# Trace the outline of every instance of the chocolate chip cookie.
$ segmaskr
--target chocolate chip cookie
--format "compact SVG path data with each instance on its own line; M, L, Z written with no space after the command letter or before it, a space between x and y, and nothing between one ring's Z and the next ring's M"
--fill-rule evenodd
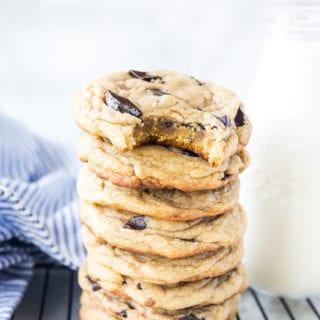
M211 166L220 166L233 154L242 149L248 142L251 131L251 125L237 96L230 90L209 82L199 81L191 77L167 70L160 70L149 72L131 71L121 72L105 75L96 80L89 83L75 94L72 104L72 110L75 121L84 130L92 135L107 138L111 141L113 146L123 152L145 144L161 144L189 150L208 160Z
M129 211L141 215L146 215L161 219L182 221L187 220L192 220L204 217L209 217L220 214L229 210L238 202L239 190L239 181L237 180L219 189L189 192L185 192L173 189L136 189L116 186L107 180L99 178L85 166L80 173L78 181L78 191L80 198L88 202L94 203L121 210Z
M246 289L248 285L247 273L242 265L220 276L212 278L207 278L191 282L182 282L174 284L165 285L161 285L143 282L139 280L122 275L90 259L86 264L82 266L82 272L86 273L88 278L96 288L100 287L103 291L121 298L132 300L144 307L148 307L164 309L171 311L192 307L199 307L211 304L219 304L238 293L240 293Z
M82 285L88 290L84 290L81 296L80 320L100 320L104 319L109 320L120 320L124 319L133 320L212 320L233 320L235 319L240 299L240 295L236 295L218 305L210 305L198 308L191 308L175 311L171 311L140 306L133 301L127 301L107 294L100 290L92 291L90 287L91 282L84 278L82 278Z
M88 261L87 265L82 267L82 272L87 273L87 278L91 284L91 289L94 291L102 290L107 292L107 294L115 295L121 298L132 300L145 307L160 308L170 311L182 309L190 307L198 307L210 304L219 304L237 293L242 292L247 286L247 275L243 267L239 266L235 269L221 276L214 278L208 278L194 282L180 283L173 285L156 285L137 281L131 278L125 277L96 263L90 264ZM197 292L196 296L193 292Z
M217 277L233 269L240 264L243 253L243 246L241 242L233 247L222 248L193 256L184 258L172 259L158 256L144 255L120 249L112 246L106 242L95 237L86 226L82 226L82 237L86 248L88 252L88 259L91 259L121 274L146 282L150 282L156 284L166 284L199 280L208 277Z
M168 221L146 216L134 214L130 212L118 210L81 201L80 204L80 212L82 223L87 226L96 237L105 241L114 246L137 253L163 256L169 258L181 258L219 249L219 248L232 246L238 243L243 236L246 226L246 217L240 205L236 205L233 209L221 215L208 218L201 218L196 220L186 221Z
M249 157L247 152L243 150L227 159L223 164L218 167L211 167L208 162L190 151L157 145L147 145L125 152L121 152L112 145L109 140L82 133L78 145L77 151L79 158L83 161L88 163L91 170L96 173L99 177L107 179L115 185L133 188L173 188L185 191L206 190L220 188L229 183L236 180L238 176L249 164Z

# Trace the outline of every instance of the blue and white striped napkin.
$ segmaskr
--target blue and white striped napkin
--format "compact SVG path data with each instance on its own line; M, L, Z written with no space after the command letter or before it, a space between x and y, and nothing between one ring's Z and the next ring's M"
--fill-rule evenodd
M0 320L6 320L10 318L21 298L32 276L34 264L50 259L73 269L78 268L86 255L79 236L80 226L78 211L76 189L76 178L79 168L79 164L72 149L52 144L34 135L21 125L10 119L0 114Z

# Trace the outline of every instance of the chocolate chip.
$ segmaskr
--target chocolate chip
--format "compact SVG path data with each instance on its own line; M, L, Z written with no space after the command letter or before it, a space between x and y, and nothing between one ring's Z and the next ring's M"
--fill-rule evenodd
M194 125L189 123L180 123L180 126L185 127L190 129L194 129Z
M127 113L138 118L140 118L142 114L141 110L128 99L118 95L111 91L108 91L105 101L107 105L113 109L122 113Z
M164 122L165 129L166 128L170 128L174 126L174 122L170 120L168 120Z
M163 91L158 89L147 89L146 91L153 93L155 96L169 95L169 93Z
M237 127L243 126L245 123L244 114L240 106L235 117L235 122Z
M97 291L101 289L101 286L97 283L93 283L92 285L92 289L93 291Z
M215 117L220 120L226 127L230 127L231 126L231 122L229 118L228 118L226 115L221 117L217 116Z
M147 72L133 70L129 70L129 74L133 77L144 81L150 82L158 79L162 80L162 77L155 75L148 74Z
M195 157L199 157L197 154L191 151L184 149L183 149L182 153L185 155Z
M203 83L194 77L192 76L189 77L192 78L198 85L202 86L203 84Z
M116 315L121 316L119 317L127 318L127 311L125 310L120 311L122 312L117 312Z
M178 318L178 320L205 320L205 319L204 317L200 318L198 318L192 314L189 315L184 317Z
M92 288L93 291L97 291L101 289L101 286L96 282L91 279L89 275L86 276L88 280L91 284Z
M224 175L222 179L222 181L223 181L227 180L230 176L230 174L226 173L224 173Z
M142 290L142 287L141 283L138 283L137 285L137 289Z
M133 217L129 219L129 220L123 227L127 229L140 230L141 230L145 229L147 225L145 221L145 217L143 216L133 216Z

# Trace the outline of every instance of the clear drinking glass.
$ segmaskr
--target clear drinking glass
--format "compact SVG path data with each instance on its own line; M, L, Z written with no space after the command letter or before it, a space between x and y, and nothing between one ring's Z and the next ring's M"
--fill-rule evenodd
M246 249L245 262L247 266L252 286L266 292L293 297L302 297L307 295L320 294L320 1L299 0L301 1L275 1L270 4L271 12L267 37L264 43L261 57L246 107L253 124L253 133L249 148L252 156L251 167L244 176L242 187L242 201L248 214L249 225L246 240Z

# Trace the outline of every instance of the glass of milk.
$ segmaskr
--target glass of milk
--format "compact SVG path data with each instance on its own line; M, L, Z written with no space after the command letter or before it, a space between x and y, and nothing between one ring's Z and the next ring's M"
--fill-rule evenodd
M249 148L252 156L251 167L244 176L242 187L242 200L248 215L249 224L246 240L246 250L245 262L248 268L251 284L255 288L273 294L294 297L303 297L309 295L320 294L320 1L299 0L301 1L275 1L271 6L271 17L268 36L265 40L255 79L252 86L246 108L253 124L253 133Z

